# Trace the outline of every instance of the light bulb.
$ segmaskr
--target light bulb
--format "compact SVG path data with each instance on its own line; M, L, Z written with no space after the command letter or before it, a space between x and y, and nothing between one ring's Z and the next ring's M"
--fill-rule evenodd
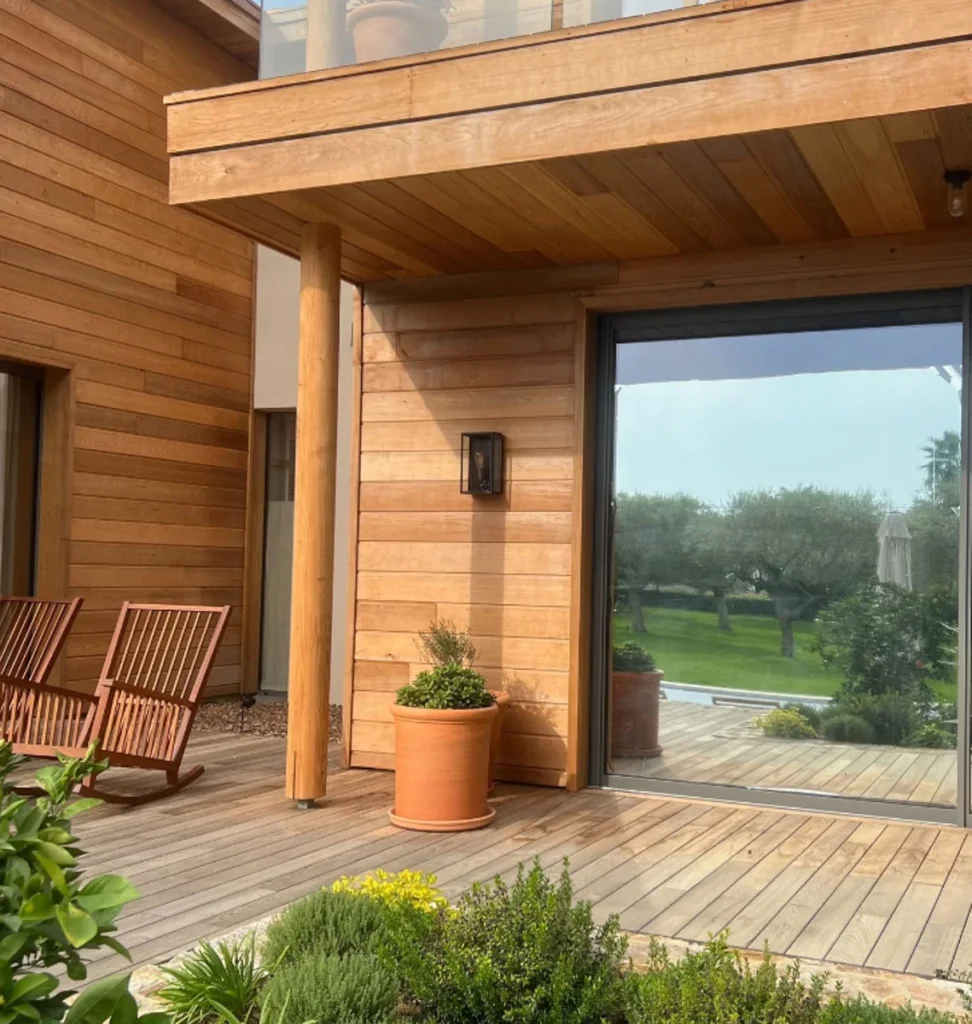
M956 219L961 218L966 214L968 206L968 187L972 174L965 170L946 171L945 180L949 187L948 198L948 209L951 216Z
M950 191L949 198L949 212L952 217L957 218L963 217L967 211L967 186L964 185L960 186L953 186Z

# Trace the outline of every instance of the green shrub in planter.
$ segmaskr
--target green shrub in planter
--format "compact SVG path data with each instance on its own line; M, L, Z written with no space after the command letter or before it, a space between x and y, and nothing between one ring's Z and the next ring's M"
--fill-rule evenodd
M374 952L378 935L385 926L387 910L380 902L351 893L325 890L313 893L289 906L268 928L262 956L265 964L288 963L308 955L324 956Z
M549 880L537 861L527 873L521 864L514 884L508 885L498 878L491 885L478 885L461 899L456 909L434 915L409 913L399 916L379 954L398 974L404 996L436 1024L595 1024L622 1020L624 991L622 972L627 944L615 917L599 928L594 924L589 903L574 904L571 884L566 865L558 883Z
M803 982L798 965L791 965L780 975L768 953L755 971L735 952L730 950L724 935L709 942L703 950L689 953L676 963L670 960L665 946L655 941L651 944L646 973L629 975L626 985L627 1024L805 1024L816 1024L822 1006L824 978Z
M613 648L612 657L613 670L617 672L644 673L650 673L656 671L656 664L651 654L644 648L635 642L629 641Z
M275 972L264 993L260 1020L273 1024L382 1024L393 1019L397 1005L398 991L394 973L373 955L323 956L311 954L299 957L284 964Z
M759 727L765 735L777 738L798 739L812 739L817 738L817 733L814 727L799 711L777 708L756 720Z
M495 699L488 689L485 678L471 668L455 663L448 663L418 673L412 683L402 687L397 691L396 703L403 706L439 710L455 710L485 708L495 703Z
M831 742L840 742L866 744L875 743L875 731L868 721L856 714L845 712L840 712L827 716L824 720L823 729L824 737Z

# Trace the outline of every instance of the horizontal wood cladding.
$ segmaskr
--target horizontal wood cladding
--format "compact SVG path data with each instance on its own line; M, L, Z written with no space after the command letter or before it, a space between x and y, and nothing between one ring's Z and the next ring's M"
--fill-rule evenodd
M360 383L360 436L350 749L352 765L392 768L394 759L393 725L388 710L395 691L424 666L416 635L441 618L471 633L479 653L475 663L493 688L510 690L516 702L507 720L501 761L503 777L561 786L568 777L568 705L572 636L570 603L574 532L576 353L583 340L577 329L577 301L569 296L536 295L499 305L481 301L388 304L364 307ZM477 498L459 493L461 433L468 429L497 430L505 435L505 491L493 498Z
M163 96L179 88L203 88L252 78L252 70L149 0L22 0L0 3L0 347L2 357L66 371L71 397L66 426L70 452L60 500L67 511L63 586L86 602L66 651L64 678L70 686L90 687L97 678L121 601L232 604L232 617L211 678L211 691L235 692L240 684L241 617L249 418L253 262L252 242L189 211L169 207Z

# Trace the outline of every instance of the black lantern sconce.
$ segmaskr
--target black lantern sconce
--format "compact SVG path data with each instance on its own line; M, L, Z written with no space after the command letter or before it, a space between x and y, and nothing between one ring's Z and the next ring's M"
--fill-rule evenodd
M462 494L483 495L500 494L503 490L503 435L495 432L462 433L462 474L460 489Z

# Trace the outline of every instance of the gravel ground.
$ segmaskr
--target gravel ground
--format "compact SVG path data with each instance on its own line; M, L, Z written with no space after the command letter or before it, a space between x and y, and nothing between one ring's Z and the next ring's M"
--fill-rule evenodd
M245 711L244 732L257 735L286 737L288 701L279 698L258 696L256 703ZM225 697L206 701L200 706L194 728L206 732L239 732L240 722L240 697ZM330 741L340 740L342 724L342 706L331 704L330 709Z

